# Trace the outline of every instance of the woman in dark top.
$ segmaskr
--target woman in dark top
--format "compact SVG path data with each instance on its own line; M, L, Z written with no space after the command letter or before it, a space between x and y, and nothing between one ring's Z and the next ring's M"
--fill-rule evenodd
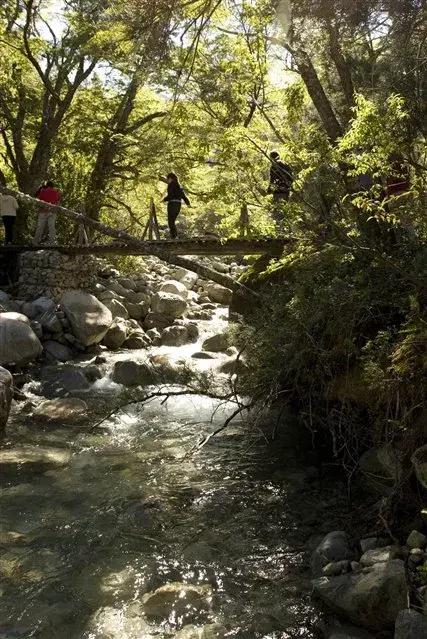
M167 202L168 223L172 240L173 239L177 238L176 220L181 210L182 202L183 199L187 206L190 206L190 202L188 199L179 183L177 176L173 173L169 173L167 176L168 184L168 193L166 198L164 198L164 202Z

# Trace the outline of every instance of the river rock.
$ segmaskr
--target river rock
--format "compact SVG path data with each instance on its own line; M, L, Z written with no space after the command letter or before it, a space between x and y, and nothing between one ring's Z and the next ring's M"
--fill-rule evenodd
M81 291L69 291L63 295L60 305L70 323L73 333L84 346L89 346L100 343L111 325L113 318L109 309L92 295Z
M113 281L109 281L106 285L106 289L112 291L118 295L123 298L126 298L129 293L129 291L116 281L112 280Z
M192 289L196 284L198 279L198 275L188 270L179 267L173 270L171 274L171 277L185 285L188 290Z
M393 487L400 483L403 470L402 463L398 451L390 444L372 448L360 457L359 466L360 470L366 482L370 488L382 495L388 495L393 489Z
M143 323L143 326L146 331L150 330L154 328L160 331L169 326L173 325L175 320L173 317L163 314L156 313L151 310L147 315Z
M221 333L212 336L208 338L203 342L202 349L203 351L218 352L224 352L230 345L229 341L229 337L225 333Z
M207 292L208 296L211 301L216 302L222 305L227 306L231 304L233 294L231 290L222 286L218 284L207 284Z
M46 356L50 359L55 361L66 362L71 360L73 356L71 350L66 346L56 341L49 340L43 343L44 349Z
M135 303L126 301L125 304L126 309L130 318L136 320L140 320L144 318L148 314L149 310L149 305L146 303Z
M426 639L427 635L427 617L412 609L406 609L399 612L399 614L396 620L395 631L395 639Z
M34 418L55 422L72 422L84 420L87 416L88 408L87 404L82 400L78 398L56 398L56 399L44 401L35 408L32 414Z
M27 323L4 317L5 314L0 314L0 365L9 365L14 364L21 366L35 360L41 355L43 348L38 338L32 329Z
M171 293L160 291L151 298L151 307L154 313L161 315L165 315L176 319L182 316L187 308L187 303L178 295Z
M423 534L416 530L413 530L410 534L407 540L406 545L411 549L419 548L421 549L427 547L427 536Z
M388 546L388 547L372 549L365 552L360 559L360 564L364 567L368 567L372 566L377 563L385 562L403 557L403 552L401 548L397 546Z
M51 469L59 468L67 465L72 455L66 450L56 448L25 445L22 446L0 450L0 472L7 473L15 473L20 470L26 470L34 472L45 472Z
M184 326L174 325L164 329L161 334L160 344L168 346L173 346L177 347L186 344L189 340L188 329Z
M161 284L158 290L160 292L165 292L180 296L185 302L188 298L189 292L186 286L182 283L178 281L174 280L167 280Z
M4 309L4 311L16 312L20 311L17 305L10 298L8 294L3 291L0 290L0 307Z
M345 560L352 561L358 558L353 546L346 532L342 531L335 531L326 535L313 554L312 563L312 570L315 577L322 575L324 567L331 563Z
M146 594L142 600L142 606L145 613L148 617L167 619L172 616L187 619L202 611L208 611L211 605L212 593L212 589L210 585L195 585L183 583L169 583L159 588L154 592Z
M119 279L118 277L118 282L122 287L128 291L132 291L136 292L136 284L133 278L131 277L120 277Z
M192 358L197 359L204 359L211 360L216 359L216 358L215 354L208 352L194 352L196 353L192 354Z
M321 577L313 580L314 592L336 613L347 618L355 624L374 630L379 630L393 627L399 611L408 604L408 596L404 561L398 560L391 560L393 561L376 564L360 573L350 573L335 577Z
M116 299L112 299L108 300L105 300L103 303L111 312L113 318L119 318L128 319L129 315L128 311L126 307L123 303Z
M148 336L141 330L137 331L132 331L129 335L124 343L124 347L130 350L135 350L147 348L152 344Z
M0 366L0 433L3 431L7 423L10 411L13 395L13 380L12 376L9 371L1 367Z
M116 350L123 346L126 339L127 333L126 323L124 319L117 318L110 327L107 332L103 339L103 343L108 349L112 350Z
M30 321L27 316L21 313L17 312L9 311L11 312L5 312L1 314L3 319L9 319L22 322L30 326L31 325Z
M68 392L80 390L85 390L89 388L90 384L88 380L83 371L77 368L65 368L58 372L56 378L54 382L55 386Z
M111 376L115 383L128 387L142 385L149 385L155 383L157 378L155 369L149 362L137 362L130 360L128 361L120 361L115 363Z
M87 624L87 628L81 636L81 639L159 639L159 635L157 631L149 625L143 616L139 603L133 603L123 608L105 607L100 609L92 615Z
M233 357L224 362L220 365L218 370L222 373L228 375L239 375L248 371L248 366L243 362L241 358Z
M61 333L63 328L62 324L60 320L57 316L55 312L52 313L45 316L40 320L42 325L43 330L52 333Z
M200 627L190 625L186 626L175 635L174 639L225 639L226 635L226 628L218 624L210 624Z
M419 482L427 489L427 445L424 445L416 450L411 459L413 466L414 466L416 475Z

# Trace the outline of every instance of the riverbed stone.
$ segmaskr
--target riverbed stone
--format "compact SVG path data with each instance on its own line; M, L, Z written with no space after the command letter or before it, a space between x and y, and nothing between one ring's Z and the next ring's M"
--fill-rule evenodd
M171 277L185 285L188 290L193 289L196 284L198 279L198 275L186 269L180 267L173 270L171 274Z
M192 625L188 625L183 628L175 635L174 639L225 639L227 631L225 627L224 627L219 624L211 624L200 627Z
M388 562L378 563L360 573L351 573L335 577L321 577L313 580L314 591L334 612L345 617L357 625L373 630L392 628L400 611L408 605L408 596L404 561L397 559Z
M228 375L239 375L244 373L248 371L248 367L242 359L238 357L233 357L222 363L219 367L219 372Z
M196 352L192 354L192 358L196 359L200 359L211 360L217 359L215 354L210 352Z
M147 362L137 362L130 360L128 361L120 361L115 363L113 369L111 376L114 382L127 387L142 385L149 385L155 383L156 379L156 372L153 366Z
M27 323L4 317L5 314L0 314L0 365L8 365L15 364L19 366L25 365L35 360L41 355L43 348L38 338L32 329Z
M29 318L22 313L10 311L9 312L5 312L1 314L3 319L9 319L17 321L20 321L30 326L31 324Z
M49 422L64 422L71 423L84 420L87 416L88 408L87 404L82 400L78 398L58 398L51 400L45 400L34 409L32 415L35 418L41 420L45 420Z
M182 283L176 280L167 280L161 284L158 290L161 292L171 293L180 297L185 301L188 299L189 293L187 287Z
M130 350L135 350L147 348L152 344L149 338L146 333L141 330L138 331L131 331L129 335L125 341L123 346Z
M323 568L323 575L328 577L331 576L337 576L349 572L351 568L351 563L347 560L343 560L338 562L332 562Z
M143 323L143 328L147 331L154 328L160 331L169 326L173 325L175 318L171 316L150 311L147 315Z
M334 531L326 535L313 554L312 563L312 570L315 577L322 575L324 567L330 563L346 560L351 561L357 559L357 554L346 532L344 531Z
M421 550L427 546L427 536L416 530L413 530L408 537L406 544L410 549L420 548Z
M72 351L66 346L56 341L51 340L47 340L43 345L46 356L50 359L55 361L66 362L71 360L73 356Z
M411 459L413 465L415 470L416 476L419 482L427 489L427 445L424 445L416 450Z
M208 611L211 605L212 593L212 589L210 585L197 585L175 582L160 587L155 591L147 594L143 597L142 602L143 610L148 617L167 619L172 615L185 619L190 618L195 614L202 611Z
M107 332L103 339L103 344L110 350L116 350L123 346L126 339L127 333L126 321L123 319L117 318L110 327Z
M61 300L60 305L70 323L73 332L76 337L85 347L101 342L110 327L112 323L112 315L110 310L95 297L91 294L80 291L73 290L65 293Z
M129 316L131 319L140 320L144 318L147 314L149 310L149 305L146 303L135 303L126 301L125 306Z
M227 306L231 304L233 293L230 289L214 283L215 284L207 284L207 292L208 296L211 301L216 302L224 306Z
M360 559L360 564L364 567L368 567L372 566L377 563L386 562L395 559L403 558L403 553L402 549L398 546L387 546L389 547L378 548L366 551Z
M128 319L129 317L129 313L126 307L123 303L116 299L106 299L103 303L111 312L113 319L117 318Z
M13 380L12 376L9 371L1 367L0 366L0 433L3 431L7 423L10 411L13 395Z
M174 325L164 329L161 334L160 342L162 345L171 346L177 347L186 344L189 340L188 329L184 326Z
M399 614L396 620L395 631L395 639L426 639L427 635L427 617L412 609L406 609L399 612Z
M187 308L187 302L178 295L171 293L160 291L151 297L151 307L153 312L159 315L163 315L177 319L183 315Z
M228 335L224 333L220 333L212 336L203 341L202 348L203 351L218 352L225 352L230 345L230 341Z
M7 474L11 473L13 474L21 470L25 470L42 473L52 469L60 468L67 465L71 456L70 452L66 450L58 448L24 445L16 447L0 450L0 471Z

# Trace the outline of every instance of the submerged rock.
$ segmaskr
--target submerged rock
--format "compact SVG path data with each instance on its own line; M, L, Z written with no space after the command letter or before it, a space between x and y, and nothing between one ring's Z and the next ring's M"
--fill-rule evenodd
M26 323L22 321L5 317L5 314L0 314L0 365L8 365L15 364L19 366L25 365L35 360L41 355L43 348L38 338L30 326Z
M392 561L376 564L361 573L351 573L335 577L323 577L313 580L314 592L335 612L347 618L354 623L369 629L378 630L393 627L400 610L408 605L408 598L405 567L404 562L400 560L392 560Z
M0 434L5 427L7 423L10 411L13 394L13 380L12 376L9 371L1 367L0 368Z
M84 401L78 398L66 398L62 399L58 398L51 400L46 400L36 407L32 414L34 418L58 422L70 422L81 421L85 419L87 415L88 407Z
M61 300L60 305L70 323L74 335L85 347L102 341L112 323L112 315L110 310L95 297L91 294L80 291L73 290L65 293Z
M69 451L61 449L48 447L29 446L23 446L13 448L0 450L0 472L7 473L15 473L21 470L26 470L43 473L51 469L59 468L67 465L70 459L71 455Z
M159 638L158 632L150 626L144 618L139 604L132 604L123 608L105 607L98 610L90 619L88 623L87 629L82 635L82 639L154 639Z
M212 589L210 585L194 585L190 584L173 582L165 585L153 592L145 595L142 600L142 606L146 616L167 619L172 615L182 618L189 618L202 611L209 611L212 597Z
M328 564L346 560L352 561L358 558L348 536L344 531L335 531L326 535L313 554L312 563L312 569L315 577L322 575L323 570Z

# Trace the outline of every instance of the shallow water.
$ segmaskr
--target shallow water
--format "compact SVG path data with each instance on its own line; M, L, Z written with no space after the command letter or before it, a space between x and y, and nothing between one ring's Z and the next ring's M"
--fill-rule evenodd
M108 420L102 429L24 425L22 419L17 417L8 432L10 443L28 442L70 449L73 457L66 467L40 474L2 478L1 486L1 557L2 585L0 639L36 637L42 639L142 639L173 637L181 622L173 616L161 623L148 625L141 615L139 603L143 594L169 582L209 583L214 588L212 611L193 621L201 623L216 621L227 627L230 637L257 639L314 638L319 611L310 599L309 548L319 535L331 529L344 506L341 487L322 489L315 468L308 466L306 443L298 440L292 420L284 420L275 443L268 438L277 421L272 413L255 425L239 422L221 433L197 452L192 449L200 439L220 426L233 408L203 397L179 397L162 404L159 399L144 406L134 406ZM114 392L114 384L98 383L98 392ZM188 356L189 347L174 350L175 356Z

